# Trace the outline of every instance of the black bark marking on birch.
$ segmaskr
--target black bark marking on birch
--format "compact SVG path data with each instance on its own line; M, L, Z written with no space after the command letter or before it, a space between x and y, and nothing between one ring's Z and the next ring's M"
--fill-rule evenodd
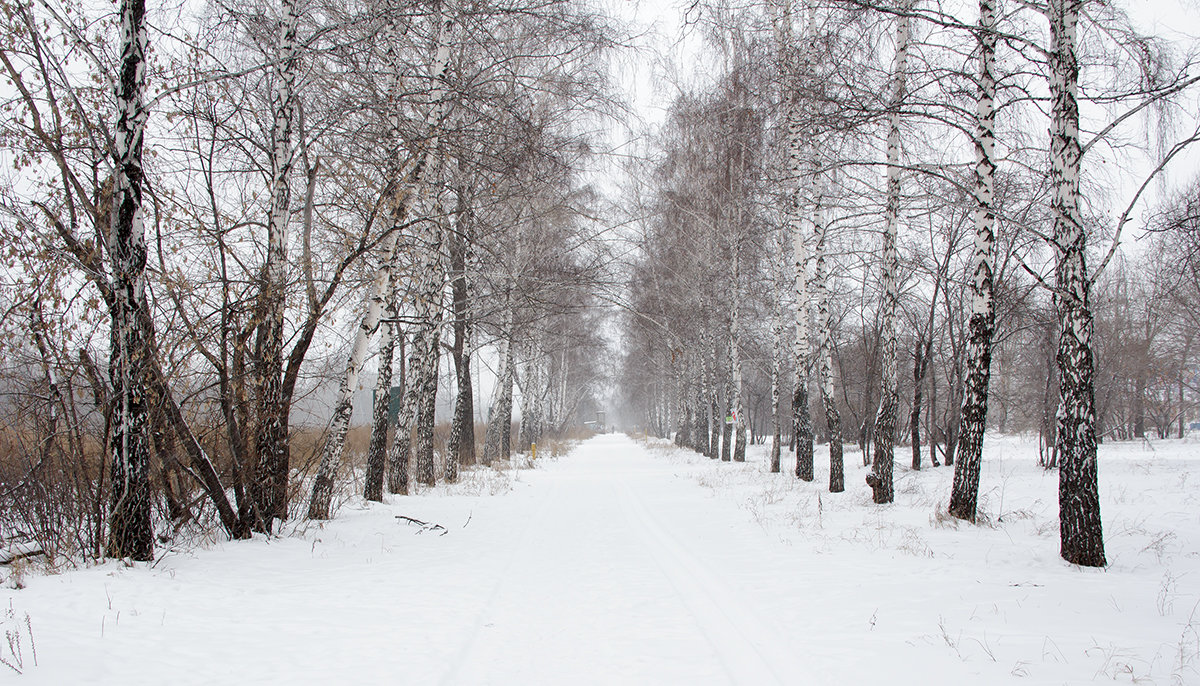
M147 111L144 106L147 39L144 0L123 0L121 7L121 63L119 72L117 101L118 119L114 136L116 179L109 240L113 289L110 375L114 396L111 425L112 429L111 494L107 556L152 561L154 548L149 477L148 413L154 404L150 382L150 351L139 318L145 303L144 273L146 262L142 201L143 181L142 154Z

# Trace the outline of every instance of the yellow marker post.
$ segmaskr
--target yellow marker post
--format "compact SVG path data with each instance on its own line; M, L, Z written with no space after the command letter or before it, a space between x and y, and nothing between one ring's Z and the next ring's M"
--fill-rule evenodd
M531 459L532 459L536 460L536 443L531 443Z

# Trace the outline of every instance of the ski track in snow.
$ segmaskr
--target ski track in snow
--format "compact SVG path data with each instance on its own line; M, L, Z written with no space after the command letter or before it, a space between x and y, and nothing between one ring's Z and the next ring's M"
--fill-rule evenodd
M985 461L989 483L1021 482L999 504L1012 523L996 529L935 525L924 502L945 487L951 471L898 472L898 493L911 504L877 509L863 487L819 500L820 485L764 473L765 455L751 450L750 465L724 463L610 434L585 442L566 457L506 476L480 470L481 492L495 490L486 479L512 479L504 495L448 495L446 489L343 508L335 520L280 539L219 543L207 549L167 554L153 566L112 563L56 575L28 577L25 591L0 590L4 631L19 630L28 611L39 658L34 668L26 640L25 675L0 674L26 684L497 684L684 684L688 686L798 684L1087 683L1127 677L1153 683L1200 683L1200 634L1187 611L1200 600L1200 556L1191 496L1175 495L1168 512L1143 509L1151 490L1125 492L1130 478L1156 483L1173 473L1183 494L1192 463L1185 445L1175 467L1128 459L1113 495L1126 509L1117 528L1105 521L1116 563L1106 571L1080 570L1056 560L1055 531L1045 527L1056 480L1017 462ZM404 515L447 526L446 536L420 532L393 516ZM847 484L861 485L861 468L848 458Z

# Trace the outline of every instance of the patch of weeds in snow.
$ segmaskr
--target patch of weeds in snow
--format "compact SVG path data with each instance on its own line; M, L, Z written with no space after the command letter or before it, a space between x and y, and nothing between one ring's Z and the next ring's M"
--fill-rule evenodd
M901 531L900 540L897 550L907 553L916 557L926 557L930 558L934 557L934 551L915 527L902 527Z
M459 473L459 479L457 483L440 486L446 495L484 496L494 496L503 494L512 490L516 476L513 470L496 467L479 466L474 468L464 468Z
M0 625L4 633L4 642L0 644L0 665L20 674L24 673L31 667L37 667L37 652L31 618L28 612L18 614L10 599L8 608L4 610Z
M939 620L938 627L943 641L948 648L953 651L960 660L965 660L958 646L961 640L961 631L955 636L951 636L949 630L947 629L944 617L939 615Z
M1151 665L1140 659L1132 651L1110 643L1106 648L1096 644L1086 650L1085 654L1092 658L1102 657L1103 661L1093 676L1093 681L1103 676L1113 681L1128 681L1132 683L1154 683L1151 674Z
M1166 616L1173 611L1174 601L1178 594L1177 587L1177 579L1170 570L1166 570L1163 575L1160 581L1159 588L1156 598L1156 608L1160 616Z
M1173 684L1195 683L1200 675L1200 670L1196 666L1197 659L1200 655L1200 633L1197 629L1195 622L1197 607L1193 607L1192 613L1182 631L1176 645L1174 663L1171 676Z
M1177 534L1173 531L1167 530L1161 530L1152 535L1150 541L1139 551L1143 553L1149 552L1153 554L1159 564L1163 563L1165 558L1169 556L1173 556L1173 552L1179 549Z
M949 514L947 506L940 501L934 508L929 517L929 523L933 528L958 530L961 520Z

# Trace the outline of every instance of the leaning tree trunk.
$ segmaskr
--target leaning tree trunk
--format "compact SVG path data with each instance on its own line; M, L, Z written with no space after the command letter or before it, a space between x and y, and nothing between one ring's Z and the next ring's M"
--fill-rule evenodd
M254 529L269 533L274 520L285 520L287 516L288 457L286 407L282 392L283 362L283 329L285 309L287 230L290 213L290 174L293 164L292 126L295 101L294 89L297 66L297 17L296 0L281 0L281 21L275 89L271 97L274 114L271 162L272 173L270 213L267 224L267 252L260 279L259 320L256 342L256 354L258 390L258 417L256 443L257 464L250 490L255 514Z
M832 337L828 297L828 274L825 263L826 255L825 247L827 227L823 212L823 196L819 192L816 196L815 222L815 252L814 297L817 307L816 324L818 339L819 385L827 427L830 464L829 491L836 493L844 491L843 439L841 429L840 414L834 392L832 365Z
M994 60L996 44L994 0L980 0L979 41L981 51L977 125L974 143L976 152L975 181L975 237L973 257L973 278L971 284L972 306L967 347L966 376L959 431L959 439L949 513L958 518L974 521L976 516L982 447L986 423L992 340L995 320L993 298L994 233L995 217L993 209L994 147L994 107L995 89Z
M1060 334L1057 359L1060 376L1060 400L1056 425L1056 449L1059 461L1060 553L1064 560L1075 564L1098 567L1106 565L1098 490L1097 445L1095 426L1094 365L1090 342L1094 325L1089 301L1090 281L1086 264L1086 235L1079 208L1080 163L1079 118L1077 99L1079 69L1075 51L1077 24L1082 0L1050 0L1049 7L1052 42L1050 91L1052 102L1051 153L1052 209L1055 251L1057 255L1055 301L1059 315Z
M898 271L897 235L900 205L900 168L899 111L905 97L907 60L910 34L910 20L907 14L915 4L915 0L903 0L896 21L896 49L893 72L893 91L890 107L887 146L887 196L882 248L882 308L880 401L874 428L875 449L872 470L866 476L867 483L872 487L874 503L891 503L894 499L893 471L894 455L893 451L898 407L897 333Z
M399 228L407 216L413 188L421 187L426 171L434 164L434 155L438 145L438 131L448 105L446 82L450 65L449 33L454 26L439 14L438 21L438 44L433 63L432 73L434 86L429 95L430 107L424 125L429 135L413 158L417 161L407 174L397 173L392 177L391 220L388 234L383 244L384 264L377 273L367 298L366 312L357 328L346 370L334 407L333 415L311 494L308 512L308 519L329 519L335 475L340 464L352 411L352 399L358 376L364 361L369 339L378 326L383 308L383 300L389 284L389 271L395 271ZM392 113L393 127L398 126L398 115ZM398 148L392 158L399 154Z
M121 7L121 61L117 91L117 123L114 134L115 184L108 242L112 273L110 377L114 393L111 424L112 430L111 499L107 556L152 561L154 548L149 475L149 413L154 403L149 385L151 352L137 317L146 303L144 275L146 260L144 229L142 152L148 112L143 103L148 42L144 0L123 0Z

